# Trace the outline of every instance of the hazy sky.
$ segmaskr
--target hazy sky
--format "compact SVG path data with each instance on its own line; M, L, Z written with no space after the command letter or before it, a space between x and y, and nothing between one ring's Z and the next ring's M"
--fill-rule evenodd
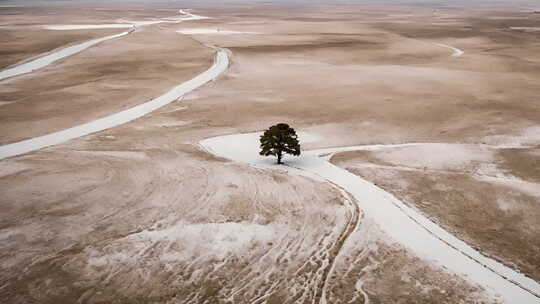
M36 4L42 5L51 4L72 4L83 3L86 5L95 3L97 5L105 5L108 3L133 3L150 5L153 4L171 4L183 6L189 6L190 3L203 4L210 3L223 4L230 3L241 4L239 3L254 4L260 3L269 4L300 4L304 5L319 4L393 4L417 6L434 7L478 5L489 7L490 6L523 6L540 9L540 0L0 0L0 6L14 5L29 6Z

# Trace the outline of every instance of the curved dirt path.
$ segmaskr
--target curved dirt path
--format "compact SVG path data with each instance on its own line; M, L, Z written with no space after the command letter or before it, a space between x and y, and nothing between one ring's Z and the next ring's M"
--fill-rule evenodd
M14 77L19 75L26 74L45 67L57 61L80 52L90 47L105 41L121 37L129 34L134 31L134 28L129 31L92 40L68 47L44 56L42 56L34 60L0 71L0 81L4 79Z
M19 155L62 143L69 140L114 127L136 119L176 100L182 96L213 80L226 70L229 65L229 57L227 51L222 49L218 49L215 57L214 64L207 70L194 78L175 87L166 93L156 98L131 108L96 120L83 124L46 135L6 145L0 146L0 160L6 158Z
M540 303L540 284L494 260L485 256L437 225L384 190L355 175L328 162L326 157L320 157L347 150L378 149L384 145L348 147L304 152L302 157L287 160L288 167L274 165L274 160L258 156L258 137L261 133L239 134L210 138L200 142L201 146L207 151L221 157L268 169L284 168L297 174L321 178L337 185L349 193L362 205L358 206L394 240L406 246L419 256L464 277L470 281L485 288L490 295L507 303Z

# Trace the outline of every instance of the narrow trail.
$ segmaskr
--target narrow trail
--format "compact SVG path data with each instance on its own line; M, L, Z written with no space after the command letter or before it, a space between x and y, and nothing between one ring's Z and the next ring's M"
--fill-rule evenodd
M206 71L200 74L194 78L175 87L166 93L156 98L123 111L83 124L46 135L29 139L6 145L0 146L0 160L30 152L58 144L93 133L101 131L132 121L162 107L176 100L182 96L190 92L215 79L229 67L229 57L227 51L223 49L218 49L215 57L214 64Z
M27 74L52 64L62 59L79 53L95 45L105 41L121 37L130 34L135 31L138 27L162 23L179 23L183 21L188 21L208 19L208 17L193 14L185 10L179 10L181 17L171 17L150 21L123 21L122 23L108 24L104 24L60 25L47 26L46 28L52 30L66 30L89 29L120 28L131 28L128 31L88 41L58 50L46 55L41 55L37 58L24 63L19 64L1 71L0 72L0 81L9 78L15 77L23 74Z
M117 34L104 37L84 42L79 44L64 48L60 50L19 65L0 71L0 81L9 78L15 77L24 74L30 73L34 71L45 67L53 63L62 59L76 54L95 45L105 41L121 37L130 34L136 29L132 28L131 30Z
M520 273L482 254L448 232L389 193L362 178L332 164L327 161L328 155L344 151L378 149L385 148L383 144L366 146L331 148L304 152L302 157L286 160L290 173L322 178L327 181L338 186L351 195L360 204L359 208L393 239L411 249L416 255L462 276L471 282L485 288L489 295L506 303L540 303L540 284ZM284 167L274 165L273 160L258 156L258 137L261 133L250 133L223 136L206 139L200 142L203 149L218 156L264 169L284 169ZM398 145L387 145L392 147L420 145L420 143Z

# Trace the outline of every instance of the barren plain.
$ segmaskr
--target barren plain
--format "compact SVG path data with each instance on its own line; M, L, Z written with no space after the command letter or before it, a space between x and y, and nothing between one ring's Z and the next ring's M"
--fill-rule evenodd
M145 3L140 2L24 4L0 5L0 38L3 68L79 42L125 31L121 29L49 30L46 26L64 24L111 24L170 19L186 8L211 19L138 25L131 34L101 43L37 71L0 81L0 144L7 144L72 127L145 102L206 70L214 61L213 45L230 51L230 68L214 81L159 110L121 126L75 139L63 144L0 161L0 299L12 303L499 303L497 293L416 255L408 248L392 239L362 209L362 200L354 199L335 184L275 168L262 169L220 158L202 149L198 142L209 137L263 130L276 122L285 122L316 137L302 149L378 144L423 143L414 147L338 153L330 161L386 190L486 255L540 282L540 176L539 169L540 125L540 31L523 30L540 26L540 18L532 6L354 4L212 3Z

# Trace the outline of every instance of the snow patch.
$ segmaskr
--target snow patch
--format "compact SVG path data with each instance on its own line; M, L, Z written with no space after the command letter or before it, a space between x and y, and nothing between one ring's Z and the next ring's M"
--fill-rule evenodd
M94 155L100 155L126 159L133 159L142 160L147 159L147 157L146 153L142 152L130 151L79 151L77 152L82 153Z
M540 31L540 27L510 27L510 29L514 30L527 31Z
M117 19L118 23L108 24L82 24L60 25L55 25L45 26L46 29L53 30L69 30L92 29L119 28L129 28L134 27L151 25L163 23L179 23L183 21L190 21L199 20L210 19L209 17L197 15L191 13L186 10L178 10L181 16L177 17L167 17L159 19L139 21L124 20L122 19L118 20Z
M17 76L23 74L29 73L35 70L40 69L51 64L52 63L69 56L73 55L101 42L112 39L124 36L130 33L130 31L125 32L89 41L69 47L62 49L58 51L23 64L4 70L0 72L0 80L11 77Z
M134 26L131 24L120 24L116 23L114 24L78 24L58 25L54 25L46 26L43 28L50 30L71 30L92 29L98 29L119 28L131 28Z
M16 174L29 168L31 167L27 165L22 163L16 162L12 162L6 161L8 162L0 162L0 178L3 177L11 175Z
M223 35L244 34L260 34L256 32L246 32L227 30L216 29L206 28L191 28L189 29L184 29L176 31L178 33L188 35L206 34Z
M175 121L161 122L156 124L156 126L161 127L176 127L188 125L192 123L192 121L177 120L179 121Z
M137 263L141 254L145 253L148 248L159 251L159 260L165 262L172 262L176 264L183 262L190 262L201 256L206 256L214 260L223 260L228 256L247 252L251 248L277 241L287 233L287 227L279 225L264 225L248 222L202 223L191 224L182 222L161 230L145 230L114 241L101 250L87 249L88 258L87 265L91 267L101 267L116 264L130 264Z
M432 143L428 144L406 147L400 147L392 149L386 149L377 153L376 157L386 162L398 165L401 165L418 169L425 168L440 170L463 169L467 167L471 167L481 162L486 162L490 163L494 158L494 152L490 150L479 148L475 145ZM483 168L488 171L488 168Z
M242 252L247 248L257 244L264 244L274 241L287 230L283 227L279 227L271 225L261 225L253 223L244 223L228 222L226 223L184 224L176 225L166 229L155 231L146 231L136 234L137 239L154 243L159 242L173 242L181 244L185 248L189 248L197 253L209 255L219 259L222 259L231 254ZM163 258L174 259L180 257L171 252L167 252ZM177 254L183 254L180 250Z
M259 140L263 132L257 132L255 133L251 133L235 135L230 135L206 139L200 142L201 146L212 153L222 157L234 160L240 160L247 163L262 165L274 165L275 159L271 157L259 156ZM314 142L320 140L320 136L304 132L297 132L297 134L300 144ZM284 155L283 160L286 162L294 158L294 156Z
M472 175L477 180L485 182L497 184L508 187L517 191L525 193L536 197L540 197L540 188L539 184L522 180L514 177L504 177L506 178L481 175Z
M453 50L453 52L452 56L454 57L458 57L462 56L465 52L460 49L454 47L449 45L439 43L435 43L435 45Z
M500 146L502 148L506 147L510 148L517 147L523 147L540 144L540 126L533 126L522 130L520 134L512 136L513 135L493 135L487 136L482 138L482 141L488 144Z

